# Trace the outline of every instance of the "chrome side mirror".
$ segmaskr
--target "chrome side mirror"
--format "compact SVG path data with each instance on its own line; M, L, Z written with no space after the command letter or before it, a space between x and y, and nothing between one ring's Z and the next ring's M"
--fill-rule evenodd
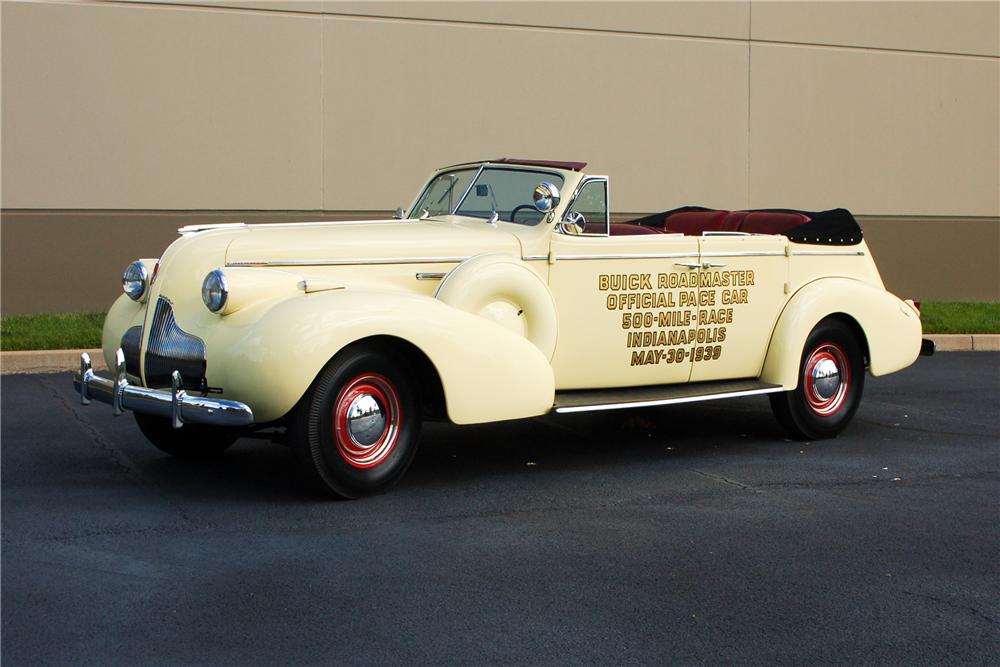
M396 209L396 210L392 217L394 218L392 219L404 219L405 217L405 210L401 207L400 207Z
M533 196L533 206L540 212L544 213L555 209L558 205L560 201L560 194L558 189L554 184L547 182L542 182L534 189Z
M587 224L585 216L579 212L573 211L568 211L560 224L561 232L572 235L578 235L583 234Z

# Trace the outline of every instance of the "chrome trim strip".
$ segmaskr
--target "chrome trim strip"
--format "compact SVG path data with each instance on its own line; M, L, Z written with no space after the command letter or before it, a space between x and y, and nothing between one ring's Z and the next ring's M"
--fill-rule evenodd
M279 228L340 225L361 225L384 224L395 224L403 222L413 221L416 219L410 218L402 219L384 219L362 220L340 220L318 221L289 222L285 223L256 223L247 225L250 230L261 228Z
M781 387L770 388L733 392L667 399L628 402L587 406L576 406L560 408L554 408L556 413L567 413L610 410L687 403L721 399L764 394L786 391Z
M740 237L747 236L751 236L752 234L747 232L731 231L703 231L701 236L735 236Z
M865 256L865 251L858 250L846 251L822 251L800 250L793 250L791 254L794 255L822 256Z
M665 259L699 257L699 253L638 253L634 254L607 254L579 255L558 255L555 259L559 261L568 260L597 260L620 259Z
M550 257L547 255L528 255L521 257L522 261L547 261Z
M723 252L702 252L700 257L751 257L749 256L785 257L785 250L779 251L745 251Z
M180 388L181 379L178 373L172 384L171 390L157 390L131 385L123 375L125 362L114 379L96 375L90 368L89 357L84 353L81 357L81 372L74 374L74 387L81 395L81 401L93 399L112 405L114 414L118 415L124 410L150 414L171 420L174 425L188 423L200 423L232 427L248 426L253 423L253 414L249 405L236 401L189 395ZM120 349L116 354L116 359L123 359Z
M438 280L443 279L446 273L440 272L435 272L431 273L416 273L415 275L417 280Z
M388 224L413 221L413 218L404 218L402 219L347 220L309 221L278 223L246 223L242 222L232 223L196 224L184 226L177 229L177 233L184 234L220 229L233 229L242 228L251 230L261 228L285 228L336 225L355 225Z
M292 266L370 265L403 264L457 263L470 259L470 255L457 257L412 257L390 258L354 258L332 259L298 260L251 260L227 262L226 267Z

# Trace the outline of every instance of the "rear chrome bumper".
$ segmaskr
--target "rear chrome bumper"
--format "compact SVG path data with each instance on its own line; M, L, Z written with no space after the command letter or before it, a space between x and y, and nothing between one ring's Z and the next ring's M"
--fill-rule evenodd
M74 387L81 397L81 403L88 406L92 399L112 405L114 415L120 415L126 410L153 415L170 419L174 428L180 428L186 423L197 423L228 427L248 426L253 423L253 414L250 407L241 402L188 395L182 387L182 379L178 370L172 373L171 390L160 390L130 385L127 379L124 353L119 348L116 353L115 378L106 378L98 375L92 370L90 356L86 353L81 354L80 369L74 378Z

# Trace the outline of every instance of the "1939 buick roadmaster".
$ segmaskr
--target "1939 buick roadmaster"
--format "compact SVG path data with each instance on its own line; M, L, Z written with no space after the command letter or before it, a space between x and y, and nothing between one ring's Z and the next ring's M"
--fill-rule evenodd
M768 394L776 417L790 434L804 439L830 438L846 427L859 406L867 370L875 377L902 369L934 347L922 339L919 305L887 293L854 217L844 209L812 213L788 210L725 211L688 206L625 222L610 221L608 177L583 174L584 163L502 159L447 167L435 171L409 208L391 220L271 224L224 224L185 227L159 259L140 259L125 269L122 294L107 315L102 347L112 378L96 375L86 354L74 383L84 404L96 399L133 412L141 432L169 455L193 456L222 451L241 435L266 430L284 434L309 481L338 496L355 497L382 491L401 478L414 456L423 419L470 424L580 411L613 409Z

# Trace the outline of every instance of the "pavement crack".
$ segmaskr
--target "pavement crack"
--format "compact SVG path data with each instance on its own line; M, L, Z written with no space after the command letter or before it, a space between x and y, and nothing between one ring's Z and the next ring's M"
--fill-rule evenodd
M118 449L106 439L100 431L82 417L79 413L61 392L50 382L44 379L44 376L38 376L38 382L50 392L55 400L62 405L72 418L98 448L104 451L115 464L129 476L142 481L147 481L130 458Z
M698 475L717 482L754 493L761 493L761 490L752 486L723 476L705 472L704 471L692 468L691 471Z
M68 412L70 416L97 447L108 455L111 461L128 477L138 482L149 486L154 489L174 507L181 519L195 527L199 527L198 523L189 515L183 507L169 498L159 489L154 481L141 472L140 468L122 451L116 447L96 428L79 414L78 410L56 386L42 376L36 376L39 384L48 390L56 401Z
M927 593L922 593L901 589L901 592L907 595L924 599L959 610L964 610L994 626L1000 626L1000 622L976 608L970 605L962 604Z
M764 489L785 489L808 488L812 489L833 488L894 484L900 484L930 482L941 480L952 480L957 479L970 480L995 478L1000 476L1000 471L984 471L973 473L953 473L915 476L903 478L898 481L888 477L881 477L877 479L862 479L826 482L770 482L759 485Z

